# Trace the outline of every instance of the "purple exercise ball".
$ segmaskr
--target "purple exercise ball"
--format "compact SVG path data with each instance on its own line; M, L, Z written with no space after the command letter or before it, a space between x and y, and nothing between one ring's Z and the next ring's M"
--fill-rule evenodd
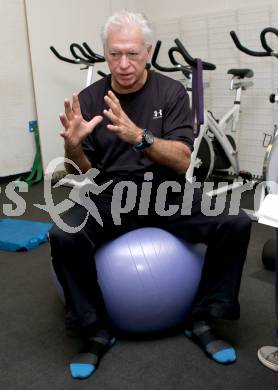
M204 250L195 245L188 244L166 231L158 228L141 228L127 233L104 245L96 252L96 264L98 275L98 280L103 296L110 322L115 329L125 332L150 332L166 330L178 325L185 319L190 310L200 282L204 256Z

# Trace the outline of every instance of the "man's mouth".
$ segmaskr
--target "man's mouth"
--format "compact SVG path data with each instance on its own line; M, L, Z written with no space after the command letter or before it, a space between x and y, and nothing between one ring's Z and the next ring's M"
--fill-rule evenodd
M119 74L119 77L122 78L128 78L132 77L132 74Z

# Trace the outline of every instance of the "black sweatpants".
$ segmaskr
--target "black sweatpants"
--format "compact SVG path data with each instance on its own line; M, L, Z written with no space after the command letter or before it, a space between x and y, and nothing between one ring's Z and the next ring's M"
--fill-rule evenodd
M229 215L226 210L217 216L204 215L201 206L202 193L196 189L190 215L181 215L181 208L173 216L158 216L152 203L147 216L138 215L137 205L133 210L126 214L121 215L121 225L115 225L111 214L111 192L102 193L96 197L92 197L98 209L103 221L103 228L90 214L85 226L77 233L66 233L55 225L50 232L51 253L54 269L64 291L67 305L81 329L92 329L107 326L105 307L99 286L97 282L97 274L94 259L94 254L97 248L105 242L136 228L151 226L162 228L191 243L205 243L207 248L201 280L191 315L201 318L214 317L229 319L238 319L240 312L238 297L243 268L250 236L251 220L241 209L237 215ZM77 205L63 215L64 222L71 226L78 226L85 218L87 211L84 207ZM184 194L171 192L167 198L167 205L181 205Z

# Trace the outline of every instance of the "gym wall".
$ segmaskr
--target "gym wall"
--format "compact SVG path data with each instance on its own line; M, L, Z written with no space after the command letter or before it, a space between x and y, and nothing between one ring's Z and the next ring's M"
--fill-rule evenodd
M25 14L24 7L24 0L15 0L11 1L1 1L0 48L1 55L0 78L1 93L0 98L0 132L1 136L0 149L0 177L4 177L29 171L31 169L35 153L35 145L33 133L29 131L29 121L36 119L33 85Z
M140 5L148 17L154 20L163 20L170 18L178 17L182 15L186 16L191 15L196 16L202 14L208 14L225 11L232 11L243 7L248 8L251 12L254 7L259 6L275 5L278 1L273 0L212 0L208 1L204 0L196 0L192 1L188 0L171 0L171 2L164 2L156 0L141 0Z

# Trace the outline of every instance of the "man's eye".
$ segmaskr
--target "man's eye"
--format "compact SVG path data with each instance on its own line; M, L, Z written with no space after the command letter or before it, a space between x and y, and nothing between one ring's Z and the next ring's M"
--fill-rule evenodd
M111 54L110 52L111 57L116 59L119 58L120 58L121 54L116 52L112 52Z

